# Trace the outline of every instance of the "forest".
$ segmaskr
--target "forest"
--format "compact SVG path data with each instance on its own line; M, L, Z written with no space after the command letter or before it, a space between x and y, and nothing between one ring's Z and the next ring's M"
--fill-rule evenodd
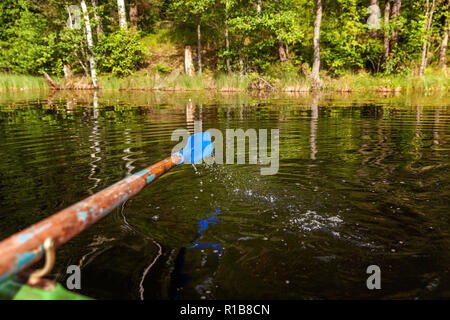
M366 87L380 91L415 90L449 90L449 81L447 75L450 0L273 0L115 0L68 1L56 0L1 0L0 9L0 87L4 89L24 88L45 85L44 72L54 79L58 86L67 88L144 89L198 89L213 88L228 91L251 88L256 89L284 89L288 91L298 91L329 87L341 91L350 91Z

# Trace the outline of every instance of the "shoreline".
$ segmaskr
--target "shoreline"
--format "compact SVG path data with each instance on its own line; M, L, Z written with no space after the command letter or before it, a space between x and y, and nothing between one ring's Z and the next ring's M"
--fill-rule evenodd
M199 75L189 77L182 74L169 75L149 74L135 74L125 78L108 77L102 76L98 77L99 88L93 88L90 82L90 78L84 77L76 77L69 79L56 79L55 82L62 88L58 89L51 88L43 76L37 76L6 74L0 74L0 92L15 91L43 90L54 91L125 91L160 92L203 92L230 93L312 93L316 92L331 93L378 93L382 94L445 93L450 90L450 78L444 73L431 73L421 77L410 75L377 77L370 75L360 75L348 74L338 78L324 78L322 87L314 88L307 77L296 75L282 75L278 78L256 75L241 76L237 74Z

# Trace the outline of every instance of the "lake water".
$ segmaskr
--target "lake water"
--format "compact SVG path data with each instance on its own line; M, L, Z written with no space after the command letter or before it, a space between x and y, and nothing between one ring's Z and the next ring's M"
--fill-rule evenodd
M122 93L63 92L53 95L42 93L2 93L0 99L0 240L168 156L177 142L171 141L172 132L179 127L193 131L195 120L202 120L203 129L280 129L279 172L275 175L260 175L261 165L182 165L173 169L91 227L58 249L55 268L48 277L66 285L68 265L80 265L82 274L82 294L98 299L407 299L450 298L450 99L449 95L431 96L330 95L265 96L128 92ZM381 290L368 290L366 268L375 264L381 268Z

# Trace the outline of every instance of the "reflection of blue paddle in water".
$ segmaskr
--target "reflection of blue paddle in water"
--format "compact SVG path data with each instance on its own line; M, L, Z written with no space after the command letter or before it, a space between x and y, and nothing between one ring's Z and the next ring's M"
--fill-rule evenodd
M199 229L197 234L197 238L193 241L193 245L190 247L188 247L188 249L193 248L213 248L215 252L217 255L221 255L223 253L223 249L221 244L219 243L197 243L197 242L202 236L202 232L207 229L210 224L211 224L215 225L219 220L217 216L220 212L220 209L216 209L215 213L206 214L210 217L208 218L199 220Z
M215 213L211 213L207 214L208 218L199 220L198 224L199 228L197 233L197 237L192 241L193 245L189 247L185 247L181 249L175 261L175 265L173 273L172 273L170 289L170 298L178 300L180 295L180 291L188 284L191 278L188 274L183 273L183 271L185 264L187 249L203 249L212 248L217 257L223 254L223 249L221 243L197 243L203 236L203 232L211 225L215 225L219 220L217 216L220 212L220 209L216 209Z

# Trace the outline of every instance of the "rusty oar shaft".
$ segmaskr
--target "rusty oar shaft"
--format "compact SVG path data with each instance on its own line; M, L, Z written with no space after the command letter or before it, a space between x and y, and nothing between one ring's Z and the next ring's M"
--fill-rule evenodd
M0 243L0 282L7 277L16 273L38 261L43 255L43 243L48 238L52 238L56 247L61 245L103 217L128 199L132 197L140 191L147 185L172 168L183 161L182 155L176 154L124 179L109 187L57 213L6 239Z

